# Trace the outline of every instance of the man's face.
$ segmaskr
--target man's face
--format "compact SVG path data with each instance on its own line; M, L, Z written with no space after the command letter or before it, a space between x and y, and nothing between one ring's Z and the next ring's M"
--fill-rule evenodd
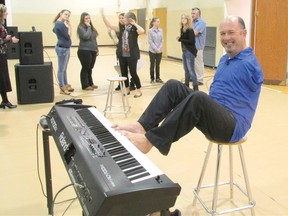
M239 21L233 20L235 21L227 21L221 24L220 27L220 37L221 43L229 57L234 57L244 49L246 48L246 43L245 39L247 32L245 29L241 28L238 22Z
M199 11L197 10L192 10L192 11L191 15L193 20L197 20L199 17Z

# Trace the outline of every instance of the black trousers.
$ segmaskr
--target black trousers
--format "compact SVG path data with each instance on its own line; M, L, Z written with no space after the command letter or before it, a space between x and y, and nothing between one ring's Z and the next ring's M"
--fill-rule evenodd
M150 65L150 76L151 80L154 80L155 78L154 74L156 73L156 79L160 79L160 65L162 57L162 53L153 53L149 51Z
M128 69L129 67L129 71L133 81L136 86L137 89L140 89L141 87L141 83L139 77L137 73L137 65L138 59L129 57L119 57L119 62L122 76L127 77L127 79L125 82L125 87L129 87Z
M229 142L233 134L236 123L236 121L232 113L223 106L219 104L204 92L191 90L187 86L180 82L175 80L170 80L165 83L155 96L138 121L144 128L146 131L145 137L164 155L168 154L172 143L178 140L189 132L195 127L201 131L207 138L222 142ZM162 120L164 121L158 126Z
M96 51L82 50L78 50L77 53L79 59L82 67L81 70L80 74L80 78L82 89L84 89L88 87L93 85L92 71L95 64L97 55Z

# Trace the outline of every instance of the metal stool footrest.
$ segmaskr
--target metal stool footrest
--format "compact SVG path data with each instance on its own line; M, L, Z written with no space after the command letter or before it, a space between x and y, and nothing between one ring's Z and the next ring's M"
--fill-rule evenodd
M214 211L211 209L209 209L203 200L199 195L197 192L197 188L194 188L193 192L195 196L200 203L206 211L208 213L214 215L220 215L234 212L252 208L256 205L256 202L254 200L250 202L250 204L244 206L233 208L226 210L218 211ZM237 187L247 198L249 198L248 195L243 188L239 186L239 184L232 182L233 186ZM199 187L199 191L201 189L210 188L214 188L214 184L208 184L206 185L201 185L203 186ZM224 182L220 182L217 186L230 185L232 184L228 181Z

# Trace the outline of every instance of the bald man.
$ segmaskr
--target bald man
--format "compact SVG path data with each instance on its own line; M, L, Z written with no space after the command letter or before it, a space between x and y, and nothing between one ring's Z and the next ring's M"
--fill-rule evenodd
M137 122L125 125L114 125L113 128L120 131L145 154L153 147L156 147L163 155L167 155L173 142L175 142L188 133L195 127L201 131L208 138L220 142L235 142L241 140L250 128L256 109L263 79L263 73L258 61L251 48L246 46L246 38L247 32L243 19L235 16L228 16L220 25L220 37L221 43L227 53L221 58L215 74L213 82L210 87L210 91L209 95L200 91L194 91L178 81L174 80L170 80L159 90Z

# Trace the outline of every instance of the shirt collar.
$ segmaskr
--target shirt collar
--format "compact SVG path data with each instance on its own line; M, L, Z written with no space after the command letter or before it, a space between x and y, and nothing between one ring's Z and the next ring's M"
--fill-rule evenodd
M252 50L253 51L251 47L248 47L246 48L239 53L235 56L231 58L226 54L226 60L230 61L231 60L236 59L240 59L238 60L242 59L251 54Z

